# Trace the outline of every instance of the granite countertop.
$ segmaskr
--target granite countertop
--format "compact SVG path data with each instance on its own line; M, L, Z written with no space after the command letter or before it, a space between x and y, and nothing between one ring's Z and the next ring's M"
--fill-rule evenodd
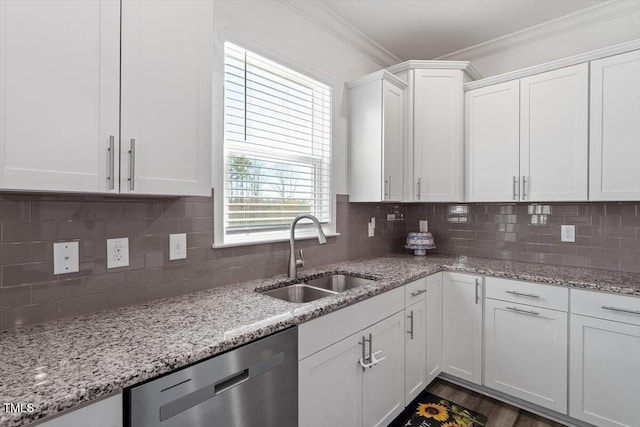
M36 407L33 413L6 413L0 407L0 427L24 426L34 421L86 402L118 392L122 389L349 305L439 271L458 271L640 296L640 274L474 258L443 256L396 256L339 263L298 272L301 278L335 272L378 277L375 283L305 304L293 304L254 292L281 286L290 280L284 275L226 286L177 297L22 328L0 334L0 371L2 375L0 386L0 403L32 403Z

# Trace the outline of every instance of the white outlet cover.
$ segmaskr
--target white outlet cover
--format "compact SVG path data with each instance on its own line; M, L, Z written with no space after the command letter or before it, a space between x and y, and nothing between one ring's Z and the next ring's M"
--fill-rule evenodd
M118 238L114 239L107 239L107 269L113 268L129 266L129 243L128 238Z
M564 242L575 242L575 225L561 225L561 241Z
M53 244L54 260L54 273L55 275L71 273L79 271L79 245L77 241L75 242L69 242L55 243Z
M187 259L187 240L186 233L182 233L178 234L169 234L169 260Z

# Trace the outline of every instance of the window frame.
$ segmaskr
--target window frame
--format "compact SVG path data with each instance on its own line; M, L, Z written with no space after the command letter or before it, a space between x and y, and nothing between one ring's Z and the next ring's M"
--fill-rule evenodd
M327 86L331 95L330 108L330 121L331 125L329 146L331 150L329 160L330 165L328 186L330 213L328 222L321 224L327 238L340 235L336 231L336 197L335 192L333 151L334 85L327 79L295 60L230 32L225 30L224 34L219 33L214 54L215 77L220 83L221 95L217 97L218 102L214 102L213 110L214 118L213 163L212 180L213 186L214 222L214 237L213 248L221 248L288 241L291 237L289 228L273 231L240 233L227 235L225 228L225 201L226 195L225 184L226 168L225 164L227 151L224 128L225 116L224 84L225 74L225 43L229 42L266 58L294 71L302 74ZM296 228L295 239L300 240L316 238L317 234L312 224L299 223Z

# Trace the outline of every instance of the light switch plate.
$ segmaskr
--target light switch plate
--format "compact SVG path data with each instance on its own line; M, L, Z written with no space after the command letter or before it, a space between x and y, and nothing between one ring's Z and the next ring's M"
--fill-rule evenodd
M55 275L71 273L79 271L79 245L77 241L75 242L69 242L55 243L53 244L54 260L54 273Z
M129 265L129 245L128 238L117 238L115 239L107 239L107 268L110 269L111 268L124 267Z
M575 225L561 225L561 241L564 242L575 242Z
M186 233L182 233L178 234L169 234L169 260L187 259L187 240Z

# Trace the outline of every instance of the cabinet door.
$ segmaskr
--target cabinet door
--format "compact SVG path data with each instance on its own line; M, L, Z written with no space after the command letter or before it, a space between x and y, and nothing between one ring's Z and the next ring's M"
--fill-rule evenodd
M384 201L402 201L403 193L403 156L404 134L404 90L398 87L386 80L383 80L383 97L384 101L383 110L383 133L384 159L383 163L384 193Z
M554 201L587 200L588 173L588 64L585 63L523 78L520 82L520 150L521 200L532 201Z
M601 427L640 426L640 326L616 322L578 315L571 315L570 349L570 416Z
M362 356L361 334L355 334L327 348L304 359L299 362L299 427L320 427L331 426L362 427L362 368L358 362Z
M443 301L443 284L442 273L427 277L426 288L426 381L427 385L433 381L438 376L442 370L442 339Z
M465 147L465 200L473 202L502 202L519 200L519 81L515 80L469 91L465 95L466 120Z
M442 356L443 372L477 384L481 384L482 352L482 277L456 273L443 273L443 341Z
M364 427L381 426L385 427L404 409L404 335L405 331L404 312L402 311L366 329L364 337L371 337L371 350L377 359L386 358L367 370L362 374L362 391L363 397L362 414ZM346 425L339 421L335 424L323 424L326 425ZM325 400L323 407L331 407Z
M485 299L485 385L510 395L553 410L562 413L567 413L567 328L568 316L566 312L557 311L491 299Z
M426 386L426 377L425 373L426 369L425 348L426 337L425 326L426 303L424 299L416 303L405 309L405 322L406 326L405 337L405 405L411 402Z
M213 1L182 1L176 2L141 0L122 1L122 60L121 131L123 155L121 182L122 192L144 194L189 195L211 195L211 157L212 131L211 127L213 27Z
M111 140L116 150L118 145L119 59L120 4L116 1L53 1L40 2L28 1L0 1L0 129L0 189L55 191L108 192L109 146ZM112 169L118 170L117 162Z
M99 401L61 416L40 424L40 427L83 427L90 425L93 427L122 427L123 423L122 394L118 394Z
M463 133L463 91L462 70L444 70L440 69L430 70L414 70L413 117L414 183L411 184L416 186L416 200L423 201L445 202L462 200L462 172L463 159L462 155Z
M590 137L589 200L640 200L640 136L640 64L640 51L635 51L591 62Z

